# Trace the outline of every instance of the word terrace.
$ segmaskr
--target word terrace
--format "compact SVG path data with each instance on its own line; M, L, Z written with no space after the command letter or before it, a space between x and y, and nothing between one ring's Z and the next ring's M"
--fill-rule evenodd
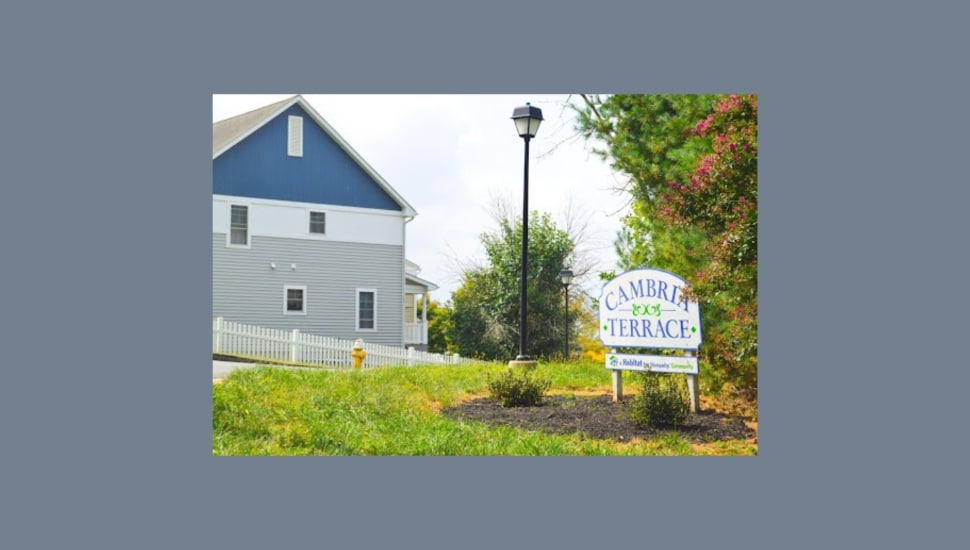
M601 338L604 342L613 341L618 345L634 345L640 347L669 344L673 341L691 340L698 333L696 304L692 304L681 293L682 281L665 273L654 270L640 270L627 273L617 284L607 285L601 297ZM695 347L694 343L675 347Z

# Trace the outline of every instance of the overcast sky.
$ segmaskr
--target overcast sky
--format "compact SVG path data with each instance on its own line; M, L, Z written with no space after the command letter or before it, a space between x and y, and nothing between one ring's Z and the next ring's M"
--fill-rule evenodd
M460 285L460 265L483 263L484 253L478 236L497 227L490 213L495 198L507 200L516 214L521 214L522 202L524 146L510 118L514 108L528 102L542 109L544 120L536 137L530 142L529 211L549 212L562 228L571 203L575 219L588 222L585 245L596 269L581 285L596 298L601 287L595 272L616 269L613 241L627 207L628 195L611 190L624 182L605 162L591 152L591 146L573 132L573 112L563 107L569 96L509 95L303 95L319 114L393 187L415 208L419 215L407 225L406 257L422 267L421 276L441 287L430 296L444 303ZM295 94L275 95L213 95L213 123L286 98Z

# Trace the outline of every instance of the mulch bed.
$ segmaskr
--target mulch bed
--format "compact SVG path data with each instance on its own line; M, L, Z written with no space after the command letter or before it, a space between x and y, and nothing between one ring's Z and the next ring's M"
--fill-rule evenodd
M578 434L583 438L628 442L635 438L649 439L666 432L638 426L630 417L629 398L619 402L614 402L611 393L592 396L546 395L540 405L529 407L503 407L498 401L486 397L473 399L458 405L443 409L442 414L449 418L478 421L493 425L506 425L528 430L540 431L556 434ZM694 443L702 443L734 439L756 439L757 433L747 426L741 418L727 416L716 412L702 411L690 414L685 424L678 429L682 437Z

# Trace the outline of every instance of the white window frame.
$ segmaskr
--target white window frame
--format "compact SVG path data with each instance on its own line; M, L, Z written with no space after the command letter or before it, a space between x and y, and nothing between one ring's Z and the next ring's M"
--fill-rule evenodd
M291 115L288 118L287 147L287 154L291 157L303 157L303 117Z
M308 217L308 233L312 236L318 237L322 237L326 236L326 220L327 216L325 211L315 210L310 210ZM313 225L313 214L320 214L324 217L323 221L324 231L322 232L316 232L312 231Z
M378 293L377 289L371 288L357 288L355 294L356 299L355 304L356 315L355 316L355 328L357 332L376 332L378 329L377 317L378 307ZM373 293L373 328L361 328L360 303L360 298L362 293Z
M227 246L235 248L250 248L252 239L252 230L251 215L252 209L250 204L232 202L228 204L229 212L229 226L227 232ZM233 224L232 213L234 207L241 207L246 209L246 243L232 243Z
M308 294L306 285L284 285L283 292L283 315L307 315L308 305ZM302 290L302 310L298 311L293 311L288 309L289 293L290 290Z

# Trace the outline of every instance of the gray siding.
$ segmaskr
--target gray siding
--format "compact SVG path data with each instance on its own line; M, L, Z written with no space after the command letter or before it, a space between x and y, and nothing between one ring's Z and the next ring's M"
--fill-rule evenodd
M227 248L225 233L213 233L213 316L241 323L286 330L297 329L303 332L345 339L361 338L366 342L397 346L403 346L404 275L404 248L400 246L305 240L252 236L250 248ZM377 331L356 331L357 288L377 289ZM306 315L284 315L284 285L307 286ZM275 271L269 266L273 261L276 265Z

